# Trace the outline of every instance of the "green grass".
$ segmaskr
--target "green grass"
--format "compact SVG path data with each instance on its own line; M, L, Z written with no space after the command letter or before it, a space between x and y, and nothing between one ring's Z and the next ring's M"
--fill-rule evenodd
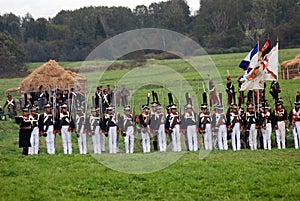
M229 151L213 151L205 158L200 161L198 152L185 153L179 160L166 168L157 172L142 174L127 174L113 170L101 164L91 155L79 155L75 137L73 139L74 155L63 155L61 140L57 135L57 155L46 155L44 138L41 138L41 154L34 156L21 156L21 150L17 146L17 126L9 122L0 121L0 127L0 200L123 200L298 200L300 193L300 150L289 148L285 150L278 150L274 147L271 151L259 150L255 151L243 150L237 152ZM109 158L108 154L98 156L99 160ZM153 163L164 163L163 159ZM120 155L119 160L127 157ZM145 154L145 159L150 155ZM291 135L288 140L291 141Z

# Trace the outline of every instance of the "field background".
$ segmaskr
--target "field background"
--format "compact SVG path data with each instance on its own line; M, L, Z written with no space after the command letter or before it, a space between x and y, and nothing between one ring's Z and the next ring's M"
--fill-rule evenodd
M300 151L294 149L292 136L288 134L288 149L279 151L275 148L270 151L259 150L255 151L243 150L239 152L227 151L212 151L210 155L203 160L199 160L199 153L186 153L178 161L162 171L142 175L127 174L112 170L101 164L90 155L79 155L75 137L73 137L73 146L75 154L68 156L62 154L61 138L57 136L57 154L53 156L45 155L45 139L41 137L41 154L37 156L22 156L17 144L18 138L18 126L8 121L0 121L0 200L300 200ZM210 55L226 84L227 70L229 70L237 89L236 78L244 72L237 66L247 53L240 53L236 54ZM184 77L201 95L201 79L192 71L188 70L189 66L181 60L149 60L148 63L166 65L181 73ZM289 101L290 97L294 102L295 92L300 89L300 80L279 80L282 90L281 94L289 110ZM5 90L18 86L22 78L0 79L0 106L6 100ZM106 72L101 84L113 84L131 69L123 69L121 70L111 70ZM135 112L140 112L139 108L146 100L143 96L152 90L151 85L136 92L135 96L137 99L141 96L140 100L135 100ZM300 53L300 49L290 49L279 51L279 62L292 58ZM78 68L82 62L63 62L59 64L66 68ZM42 64L40 63L27 64L31 70ZM267 98L272 104L270 96L267 89ZM268 89L270 83L266 83Z

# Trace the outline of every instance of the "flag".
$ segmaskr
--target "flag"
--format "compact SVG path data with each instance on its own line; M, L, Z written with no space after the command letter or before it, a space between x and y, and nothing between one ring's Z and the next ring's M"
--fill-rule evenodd
M254 68L249 74L243 76L243 78L241 78L241 81L244 81L241 86L239 91L253 90L258 89L264 89L264 77L263 70L264 72L263 66L264 65L260 64L255 67Z
M278 68L279 64L278 57L278 43L276 43L276 44L272 49L265 57L264 61L263 62L263 67L265 75L264 78L266 80L278 80Z
M250 69L250 70L255 66L256 66L258 59L258 48L259 50L258 45L259 47L258 42L255 46L242 61L239 65L239 67L245 70L245 71Z
M261 54L259 58L264 58L264 56L270 52L271 48L270 44L270 40L267 40L263 46L261 50Z

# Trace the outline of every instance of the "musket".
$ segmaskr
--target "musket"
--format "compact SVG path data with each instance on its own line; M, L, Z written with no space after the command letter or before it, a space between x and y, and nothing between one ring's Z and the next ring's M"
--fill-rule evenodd
M102 120L103 116L103 112L102 108L103 110L102 105L102 98L103 97L99 96L99 108L100 112L99 117L100 115L100 120Z
M53 97L52 101L53 103L52 102L53 108L53 118L52 116L53 120L53 125L55 125L56 110L57 109L56 106L57 108L56 103L56 86L53 95L52 93Z

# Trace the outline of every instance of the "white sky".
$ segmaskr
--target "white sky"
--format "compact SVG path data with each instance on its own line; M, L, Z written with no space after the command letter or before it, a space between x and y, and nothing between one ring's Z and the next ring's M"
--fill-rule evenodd
M109 6L107 7L116 6L121 6L128 7L134 9L138 5L144 5L148 6L152 3L155 2L168 1L166 0L0 0L0 14L9 13L11 12L18 16L25 16L25 14L29 12L35 19L42 17L48 18L49 17L54 17L59 11L64 10L74 10L86 6ZM187 0L187 2L190 7L192 14L199 9L200 0Z

